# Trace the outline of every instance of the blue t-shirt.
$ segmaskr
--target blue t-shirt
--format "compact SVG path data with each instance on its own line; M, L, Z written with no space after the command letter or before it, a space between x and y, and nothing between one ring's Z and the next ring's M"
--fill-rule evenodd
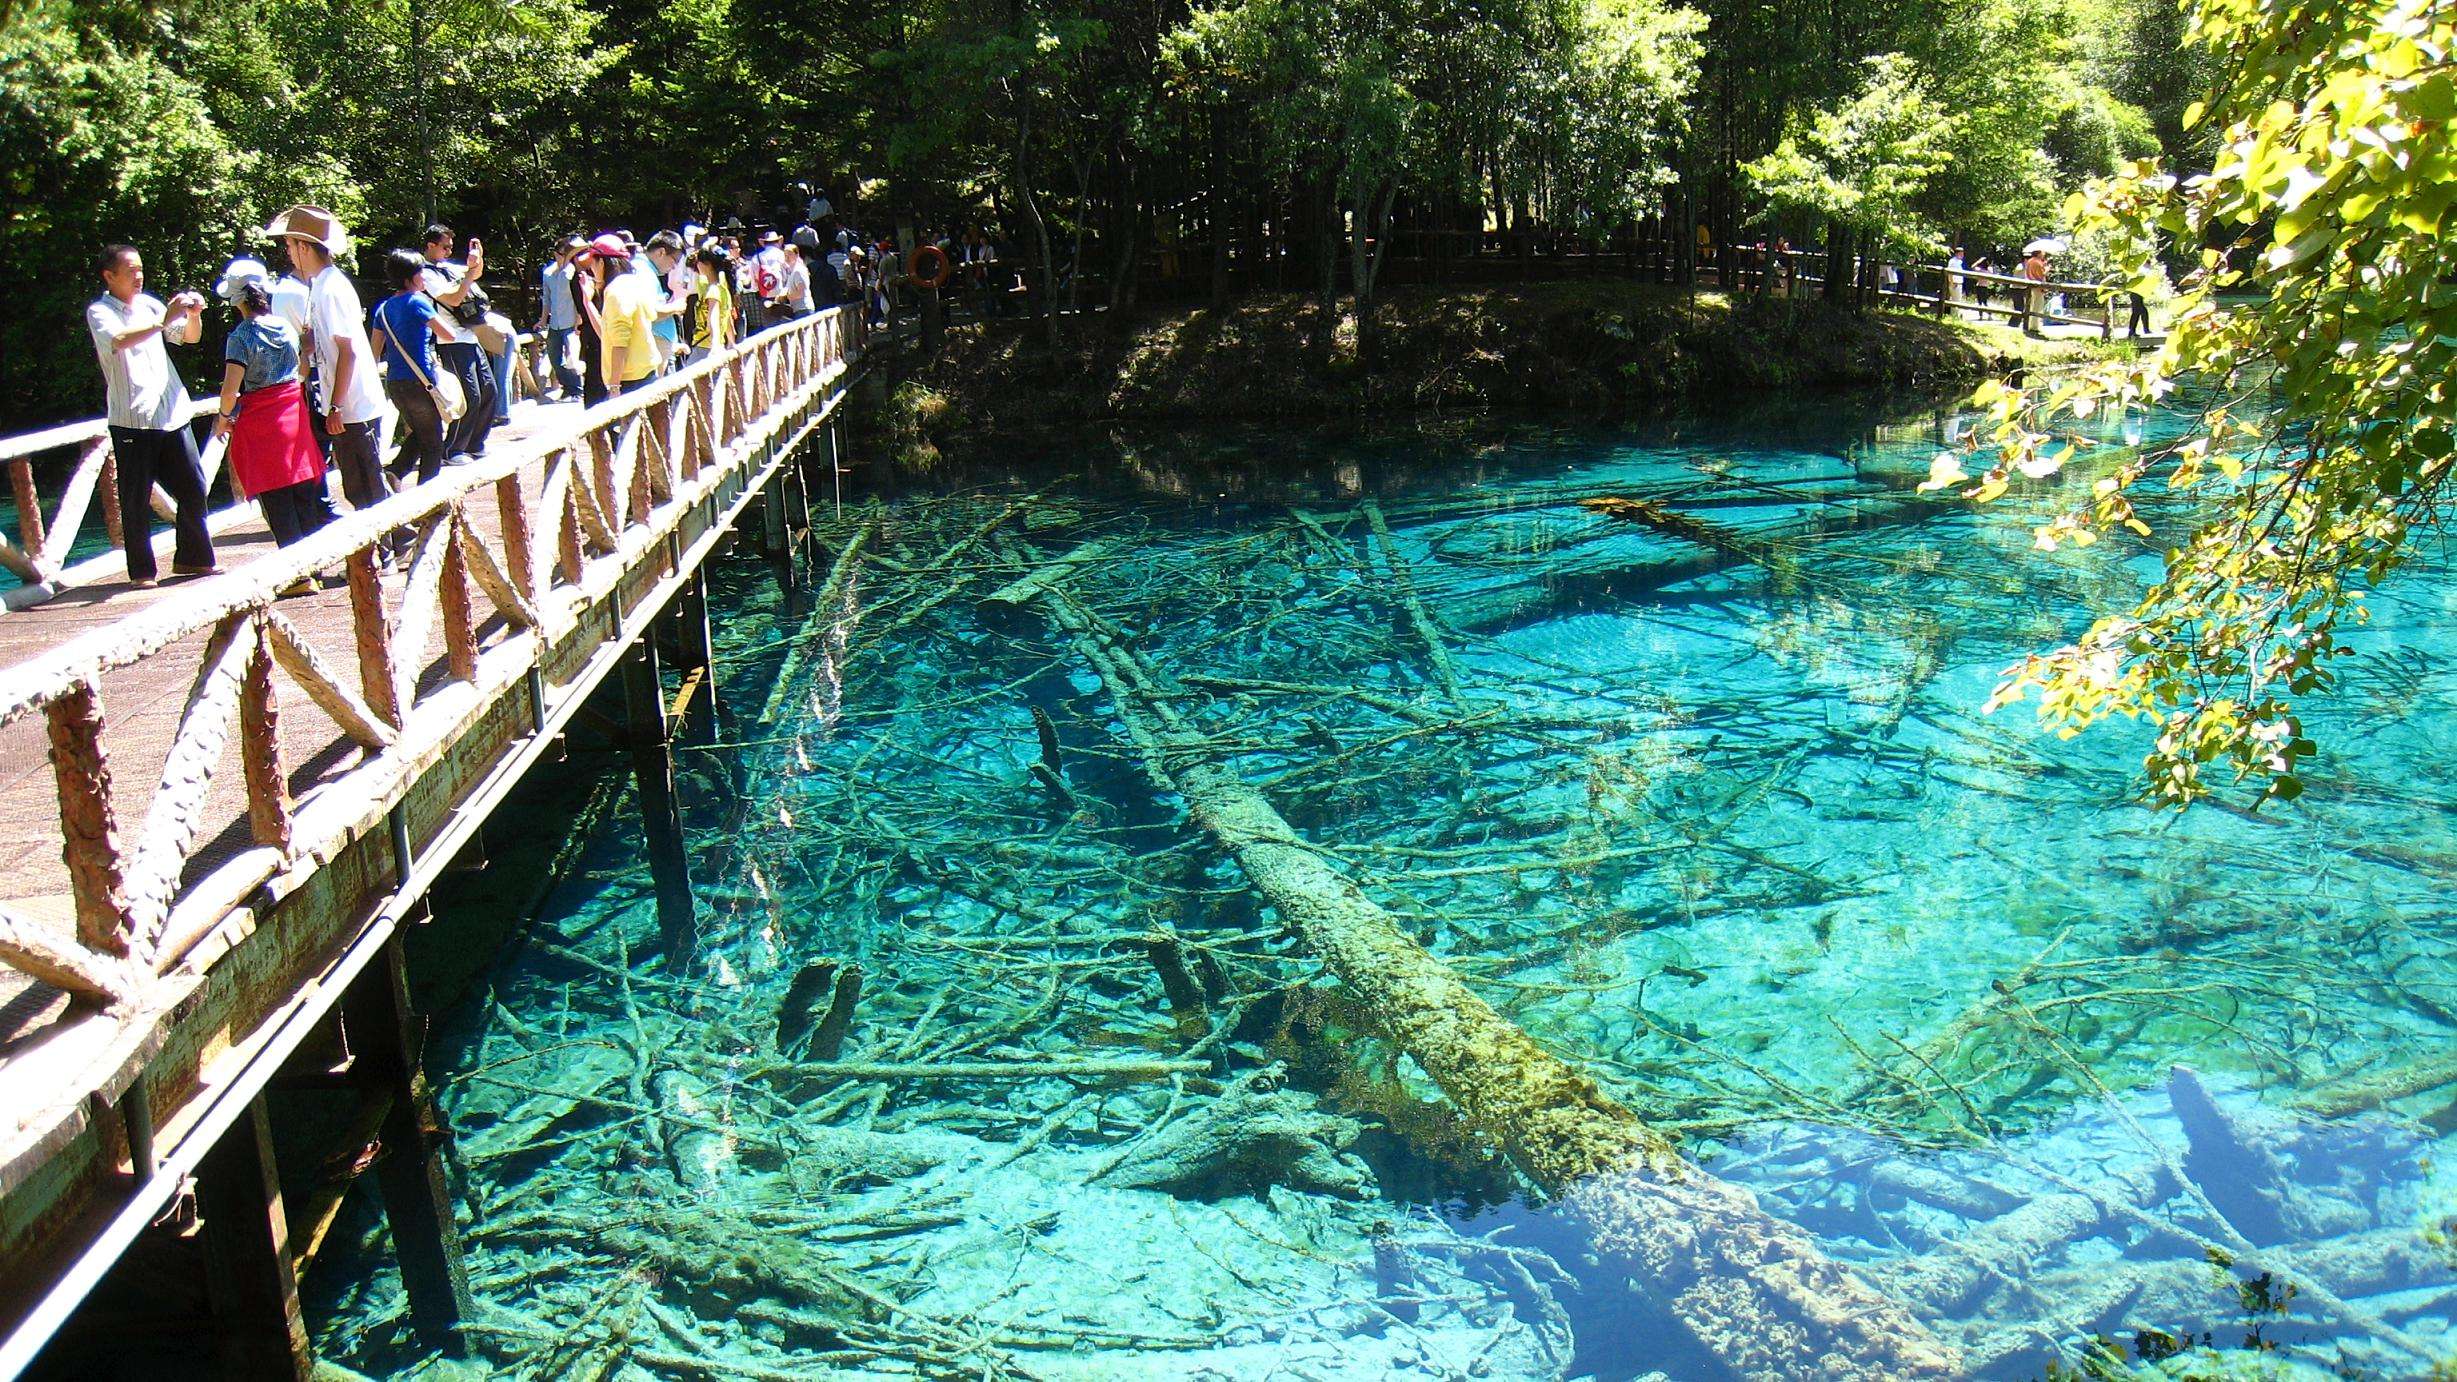
M431 384L437 372L429 324L439 311L433 301L421 291L400 292L378 304L370 314L371 328L386 337L383 355L387 380L409 383L422 382L417 371L424 370L426 382Z
M298 379L298 338L289 323L269 313L242 322L226 337L225 360L243 365L242 393L252 392L269 386Z

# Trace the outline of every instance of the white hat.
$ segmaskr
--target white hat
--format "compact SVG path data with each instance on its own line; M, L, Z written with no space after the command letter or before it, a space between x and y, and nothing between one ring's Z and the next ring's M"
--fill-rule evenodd
M236 302L239 290L244 284L253 283L269 291L274 277L266 265L253 257L243 257L232 260L214 286L214 295L226 302Z

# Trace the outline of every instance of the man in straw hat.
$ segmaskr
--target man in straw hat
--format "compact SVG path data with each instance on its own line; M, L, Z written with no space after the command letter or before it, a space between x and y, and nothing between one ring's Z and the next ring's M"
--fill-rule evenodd
M310 325L316 362L323 387L323 429L331 441L331 459L341 475L345 496L354 508L369 508L392 492L377 455L385 407L377 366L365 330L366 313L356 288L334 261L349 249L347 233L330 211L301 204L284 210L265 228L265 234L287 245L297 270L308 279Z

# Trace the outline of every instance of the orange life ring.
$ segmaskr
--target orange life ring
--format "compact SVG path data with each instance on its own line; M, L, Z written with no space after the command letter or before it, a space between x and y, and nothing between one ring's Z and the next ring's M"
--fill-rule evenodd
M952 271L951 261L943 249L934 244L926 244L914 249L908 261L908 276L925 287L934 289L943 286L948 280ZM934 268L926 273L923 267L925 263L934 263Z

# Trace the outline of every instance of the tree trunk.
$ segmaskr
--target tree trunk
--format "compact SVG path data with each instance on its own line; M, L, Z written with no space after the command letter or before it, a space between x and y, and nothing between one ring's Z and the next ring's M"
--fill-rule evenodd
M1109 308L1114 313L1133 305L1138 274L1136 258L1139 248L1142 213L1140 199L1134 194L1131 173L1119 211L1122 224L1117 245L1111 259L1112 273L1109 296Z
M1033 230L1040 279L1029 296L1042 319L1045 343L1054 349L1058 339L1058 324L1051 300L1054 269L1053 256L1047 224L1029 180L1029 146L1031 135L1031 108L1026 102L1019 115L1013 174L1015 189Z
M1339 312L1337 291L1339 218L1336 180L1327 176L1322 181L1323 196L1316 206L1320 213L1316 226L1318 350L1321 361L1327 365L1335 355Z
M1211 246L1211 305L1215 308L1224 308L1229 300L1230 253L1229 238L1230 220L1227 209L1227 160L1225 131L1222 112L1215 111L1210 122L1211 178L1207 198L1207 208Z
M1825 1257L1801 1230L1764 1212L1749 1191L1717 1180L1684 1161L1668 1140L1497 1012L1305 841L1260 793L1219 761L1216 743L1170 710L1160 674L1100 631L1094 619L1064 591L1045 586L1032 600L1098 674L1153 785L1182 799L1192 819L1219 843L1308 948L1325 961L1388 1036L1434 1080L1469 1123L1494 1142L1651 1304L1740 1377L1857 1379L1950 1377L1955 1358L1901 1307Z

